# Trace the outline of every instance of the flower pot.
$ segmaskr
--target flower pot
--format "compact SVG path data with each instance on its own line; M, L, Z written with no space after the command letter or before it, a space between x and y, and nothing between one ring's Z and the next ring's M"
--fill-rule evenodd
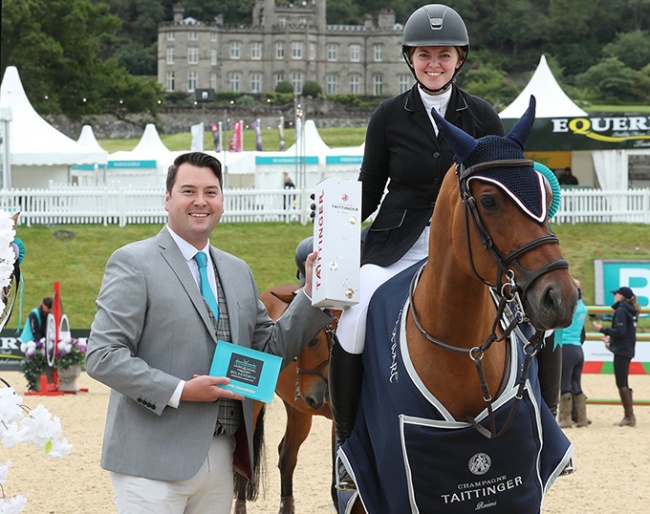
M81 373L81 365L72 365L67 369L58 369L58 390L64 392L77 392L80 390L77 381Z

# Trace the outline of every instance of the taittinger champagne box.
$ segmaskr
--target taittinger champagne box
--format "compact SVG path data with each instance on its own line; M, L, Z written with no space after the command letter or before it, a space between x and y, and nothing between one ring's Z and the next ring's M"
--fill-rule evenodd
M312 301L313 306L339 309L359 303L361 214L361 183L356 180L348 180L331 177L323 180L316 186L315 195L316 212L314 222L314 249L319 252L313 270Z

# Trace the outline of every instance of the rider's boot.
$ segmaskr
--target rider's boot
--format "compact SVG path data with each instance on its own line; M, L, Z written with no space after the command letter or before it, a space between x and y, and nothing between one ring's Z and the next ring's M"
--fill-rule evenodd
M550 409L554 416L557 414L558 405L558 401L560 394L560 388L562 364L562 359L561 348L554 349L554 335L550 335L546 340L544 345L537 354L538 368L538 374L541 393L543 399Z
M351 435L354 425L361 392L362 370L362 354L352 354L345 351L337 341L332 348L329 366L329 379L330 399L336 433L337 447L341 446ZM341 459L337 456L335 460L336 486L340 491L356 491L356 486L345 466Z

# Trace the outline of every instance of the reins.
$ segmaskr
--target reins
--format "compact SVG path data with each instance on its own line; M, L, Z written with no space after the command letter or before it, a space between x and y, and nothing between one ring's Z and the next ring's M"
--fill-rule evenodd
M491 439L498 438L506 432L513 420L519 403L523 397L531 361L544 343L544 331L537 330L530 338L524 335L518 325L529 321L523 306L528 289L537 278L551 271L568 268L568 262L562 258L557 259L534 271L527 270L517 261L521 256L540 246L548 244L559 244L558 238L553 235L547 235L524 244L506 256L497 249L492 238L483 223L474 198L467 184L469 177L479 171L495 167L506 167L533 166L532 161L524 159L511 159L485 162L468 168L457 166L456 174L458 178L461 198L465 209L466 240L472 270L477 279L488 287L497 310L489 335L482 344L468 349L454 346L437 339L429 334L421 324L413 302L416 285L427 263L421 267L412 279L409 289L410 310L416 328L427 341L443 349L458 353L465 353L474 363L479 378L482 395L488 411L489 431L472 416L467 416L464 420L469 423L482 435ZM483 356L493 343L504 341L514 333L523 341L524 361L514 401L504 425L497 431L493 408L494 400L489 390L482 363ZM495 283L491 283L479 275L474 264L470 241L469 223L470 219L483 246L490 254L497 265L497 273ZM510 265L515 265L522 277L518 282ZM499 324L504 326L501 336L497 335Z
M327 382L329 381L326 377L322 377L321 372L329 363L329 354L336 338L336 328L334 324L338 322L338 318L334 317L332 320L324 329L327 335L328 357L315 367L311 368L303 368L299 366L297 357L293 359L296 363L295 390L294 396L296 400L302 399L299 386L299 379L300 375L317 375Z

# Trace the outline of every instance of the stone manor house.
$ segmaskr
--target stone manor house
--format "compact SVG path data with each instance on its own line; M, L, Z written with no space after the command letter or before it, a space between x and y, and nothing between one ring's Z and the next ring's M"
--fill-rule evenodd
M197 92L207 99L211 89L217 92L261 93L274 91L278 83L286 81L292 84L296 92L300 93L306 81L316 81L321 87L324 94L353 94L373 96L392 95L406 91L413 83L413 79L401 56L401 38L403 26L395 22L395 15L392 9L381 10L375 17L367 16L363 25L332 25L326 23L326 0L297 0L293 3L277 5L275 0L254 0L251 25L225 26L221 15L208 23L184 16L183 6L179 3L174 6L174 22L160 23L158 33L158 80L166 92Z

